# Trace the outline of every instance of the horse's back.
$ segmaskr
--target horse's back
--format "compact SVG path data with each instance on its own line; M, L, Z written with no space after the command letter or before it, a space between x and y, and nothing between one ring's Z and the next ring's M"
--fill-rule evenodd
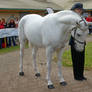
M24 15L26 16L22 17L19 23L20 26L21 22L24 22L24 24L29 23L31 23L39 21L42 19L42 16L35 14L31 14L27 15Z

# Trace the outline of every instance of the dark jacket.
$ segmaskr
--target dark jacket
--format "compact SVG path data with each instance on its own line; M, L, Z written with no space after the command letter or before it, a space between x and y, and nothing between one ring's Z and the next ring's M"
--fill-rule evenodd
M71 35L69 42L69 45L74 45L74 39Z

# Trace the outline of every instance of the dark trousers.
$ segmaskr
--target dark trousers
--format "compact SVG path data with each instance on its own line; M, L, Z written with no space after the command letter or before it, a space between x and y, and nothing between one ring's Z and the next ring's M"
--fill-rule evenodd
M74 77L75 79L79 79L83 78L84 74L83 76L84 71L84 67L85 55L85 49L84 47L84 51L81 52L77 51L76 50L72 44L71 46L71 53L73 66L73 71Z
M15 46L16 46L15 38L13 36L11 37L7 37L7 45L8 47L12 46L12 42L14 47Z
M16 46L15 37L15 36L10 37L12 38L13 46Z
M2 39L4 38L0 38L0 50L2 47Z

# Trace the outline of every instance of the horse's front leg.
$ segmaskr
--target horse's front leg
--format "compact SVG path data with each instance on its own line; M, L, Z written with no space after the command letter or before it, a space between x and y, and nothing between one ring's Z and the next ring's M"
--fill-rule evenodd
M35 46L32 50L33 61L33 65L35 73L36 73L35 76L40 77L40 74L37 67L36 56L38 48L35 48Z
M52 57L53 49L51 47L47 47L49 48L46 48L46 52L47 60L47 75L48 87L49 89L53 89L54 88L53 84L51 80L51 65Z
M58 65L58 73L60 80L60 84L64 86L67 85L67 84L64 79L62 73L62 56L64 48L63 48L57 52L58 63L57 61Z

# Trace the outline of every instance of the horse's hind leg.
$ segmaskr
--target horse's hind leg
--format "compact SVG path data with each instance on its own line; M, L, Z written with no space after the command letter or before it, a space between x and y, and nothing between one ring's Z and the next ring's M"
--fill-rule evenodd
M36 56L38 48L34 47L32 50L33 61L33 65L35 73L36 73L35 76L40 77L40 74L37 67Z
M64 79L62 73L62 59L63 49L61 49L61 50L57 52L58 62L58 73L60 80L60 85L64 86L67 85L67 84Z
M23 61L24 49L24 41L22 42L20 42L20 70L19 74L20 76L24 76L23 67Z

